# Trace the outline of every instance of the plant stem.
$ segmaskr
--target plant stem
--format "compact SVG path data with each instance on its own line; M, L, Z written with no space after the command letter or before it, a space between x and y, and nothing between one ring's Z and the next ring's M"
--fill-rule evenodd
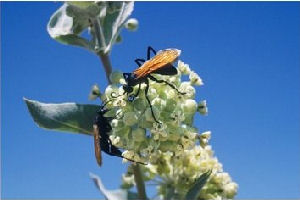
M96 42L96 49L100 50L97 54L99 57L102 63L105 70L107 80L109 84L111 84L110 77L111 72L112 74L112 68L110 60L108 53L104 53L104 49L106 48L106 44L105 39L101 25L100 20L97 18L93 18L95 19L90 19L92 24L93 24L94 35ZM101 48L102 50L99 49Z
M134 176L134 178L138 192L139 200L147 200L146 192L145 187L144 181L142 176L140 168L138 164L132 164ZM95 34L96 38L97 46L102 48L103 49L107 48L106 47L105 40L102 28L99 20L98 18L93 20L92 21L92 22L94 26ZM111 64L110 59L107 53L103 52L103 50L97 53L98 57L99 56L105 70L107 80L109 84L111 83L110 76L112 72L112 68Z
M98 55L102 63L105 70L106 76L106 78L109 84L111 84L110 75L112 72L112 67L109 56L107 55L109 54L105 54L100 52Z
M144 181L143 179L139 165L140 164L132 164L133 171L134 175L134 178L136 185L139 198L139 200L146 200L147 198L146 194Z

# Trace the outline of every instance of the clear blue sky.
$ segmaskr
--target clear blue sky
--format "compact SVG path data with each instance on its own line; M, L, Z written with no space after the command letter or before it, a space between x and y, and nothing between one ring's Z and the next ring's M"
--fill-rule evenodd
M209 115L205 117L198 115L195 123L201 131L212 130L211 144L224 168L240 186L237 198L300 198L300 26L300 3L267 2L235 3L224 2L166 3L140 2L135 4L135 9L132 16L139 20L140 26L138 32L130 33L126 30L122 31L123 43L114 47L111 55L113 67L130 73L136 66L133 60L138 57L145 57L146 46L151 45L157 49L175 47L182 50L181 59L202 76L205 85L197 90L197 100L208 99ZM119 159L104 156L104 167L98 168L94 157L92 137L47 131L39 128L34 124L22 100L25 97L46 102L66 102L91 103L87 98L91 85L98 82L102 90L106 85L102 67L97 57L83 49L61 45L49 37L46 30L46 25L50 16L62 4L49 2L43 3L31 3L1 2L1 68L2 111L1 116L2 198L96 198L101 197L88 176L89 172L99 174L108 188L117 188L121 181L121 174L126 168Z

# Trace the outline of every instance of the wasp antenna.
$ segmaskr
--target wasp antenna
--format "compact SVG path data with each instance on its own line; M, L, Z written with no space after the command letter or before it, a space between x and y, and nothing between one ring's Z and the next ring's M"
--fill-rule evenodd
M140 67L142 64L143 63L145 62L145 59L143 59L137 58L139 59L135 59L136 64Z
M155 55L156 55L156 51L150 46L148 46L147 53L147 60L149 60L151 56L150 53L151 55L151 50L154 54Z

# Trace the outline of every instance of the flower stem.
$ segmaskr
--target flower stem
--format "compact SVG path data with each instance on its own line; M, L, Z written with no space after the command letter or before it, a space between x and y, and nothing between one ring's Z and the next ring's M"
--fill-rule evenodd
M112 72L112 68L110 60L109 55L102 50L106 48L106 45L105 40L103 32L99 19L95 19L97 20L92 20L95 32L97 46L103 48L97 54L99 57L102 63L105 70L107 80L109 84L111 84L110 75ZM139 200L147 200L144 181L141 172L140 168L138 164L132 164L134 176L134 178L138 192Z
M144 181L143 179L139 165L140 164L132 164L133 171L134 175L134 178L136 185L139 198L139 200L147 200L146 192L145 187Z
M105 70L106 76L106 78L109 84L111 84L110 75L112 72L112 67L109 56L110 55L106 54L100 52L98 55L102 63Z

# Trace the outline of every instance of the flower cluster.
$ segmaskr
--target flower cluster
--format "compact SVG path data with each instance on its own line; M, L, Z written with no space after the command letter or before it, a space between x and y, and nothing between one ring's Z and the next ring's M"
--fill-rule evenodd
M158 160L157 164L149 164L143 168L145 176L145 180L150 180L159 177L158 186L158 193L162 199L166 199L167 192L173 189L173 194L176 198L174 199L184 199L184 197L195 181L198 178L204 173L212 170L210 177L200 193L198 198L208 200L215 199L233 199L237 192L238 185L232 181L228 173L224 172L223 171L222 165L214 155L210 145L207 144L210 137L210 132L206 132L196 137L200 140L201 145L197 145L193 148L189 150L185 150L179 157L169 152L157 154ZM127 186L129 187L133 185L133 175L127 172L127 174L123 175L123 186Z
M177 155L183 154L184 150L194 148L196 137L198 131L193 125L193 119L196 112L198 111L204 115L207 110L203 102L198 103L194 100L195 96L195 90L194 85L203 85L202 80L196 73L190 70L189 66L179 60L177 68L178 74L174 76L167 76L156 74L152 74L157 79L167 81L176 87L183 95L179 93L166 84L156 82L149 80L149 90L147 94L145 92L146 84L142 82L139 94L133 101L128 101L128 95L124 94L122 85L126 83L123 77L122 72L118 71L111 73L111 77L112 84L107 87L101 99L108 102L106 106L110 111L105 115L108 117L113 117L112 124L112 131L110 138L115 146L125 149L123 156L136 161L155 164L157 161L158 153L172 152ZM150 100L155 118L162 123L155 122L149 104L146 99L145 94ZM182 81L182 75L186 75L190 78L186 81ZM136 85L132 94L136 94L140 86Z
M94 95L101 95L101 99L107 103L106 106L109 110L105 116L114 118L111 123L112 129L110 137L114 145L125 150L123 156L130 159L148 164L141 168L145 181L153 181L158 184L158 195L163 199L167 199L166 195L172 190L175 199L183 199L195 181L203 174L211 170L212 172L207 182L200 192L199 199L232 199L236 194L238 185L232 181L228 173L223 172L222 165L214 155L211 148L208 144L211 134L209 131L199 134L197 128L193 126L194 115L198 112L203 115L206 115L208 111L205 99L198 103L194 100L196 91L194 85L203 86L201 78L186 64L179 60L177 69L178 74L174 76L165 76L156 74L152 74L157 79L166 81L178 88L179 92L167 85L149 80L149 89L147 94L145 92L146 84L142 82L138 96L132 101L128 101L128 96L124 91L122 85L126 84L122 72L118 71L112 73L110 77L112 84L108 86L103 94L99 93L99 88L94 87L90 97ZM135 184L132 170L129 166L127 173L123 175L123 181L122 188L129 189ZM145 95L147 95L150 100L155 118L162 123L157 123L153 117L150 107ZM134 86L132 94L136 94L138 90L139 86Z

